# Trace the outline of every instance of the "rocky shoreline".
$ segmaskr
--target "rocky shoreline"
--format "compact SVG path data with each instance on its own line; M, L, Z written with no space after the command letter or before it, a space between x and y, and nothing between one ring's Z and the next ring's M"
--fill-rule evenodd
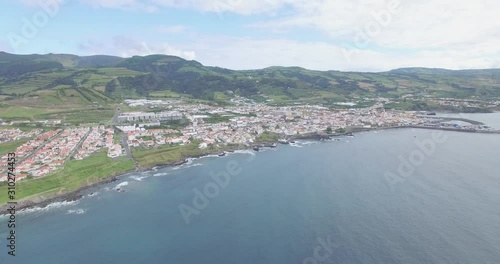
M236 150L246 150L251 149L258 151L262 148L275 148L278 143L288 144L296 140L327 140L344 136L352 136L356 133L370 131L411 128L426 129L430 129L450 131L474 133L500 134L500 131L495 131L491 132L485 131L473 131L456 129L436 128L417 126L399 126L395 127L365 128L359 128L351 129L345 133L328 134L324 133L314 133L285 137L286 142L274 142L258 143L250 145L237 149L231 151L217 152L203 154L184 157L182 160L176 162L165 164L155 164L157 165L142 168L138 168L120 173L119 175L113 175L98 182L83 186L73 191L64 193L59 193L47 195L42 194L27 198L17 202L16 209L17 211L37 207L43 208L55 202L67 202L79 200L83 197L83 192L89 189L105 184L115 182L124 176L132 172L143 172L148 171L154 168L159 168L174 167L182 165L186 163L191 159L199 158L211 155L225 156L226 152L233 152ZM4 215L7 214L8 204L0 205L0 215Z
M27 209L38 207L40 208L44 208L50 204L58 202L67 202L76 201L84 197L83 192L87 190L101 185L119 181L124 176L133 172L142 172L149 171L154 168L163 168L180 166L186 163L191 159L199 158L211 155L220 155L220 152L214 152L205 154L195 155L184 157L182 160L171 163L163 164L157 164L153 166L138 168L122 172L118 175L114 175L97 182L83 186L75 190L68 192L45 195L42 194L26 198L17 202L16 209L17 211ZM8 204L0 205L0 216L8 214L7 209L9 208Z
M128 171L118 176L112 176L95 183L83 186L73 191L63 193L59 193L47 195L42 194L27 198L17 202L16 209L17 211L21 210L26 209L37 207L43 208L53 203L66 201L67 202L75 201L81 199L83 196L82 192L86 190L100 185L118 181L121 176L132 171ZM0 215L4 215L7 214L8 204L0 205Z

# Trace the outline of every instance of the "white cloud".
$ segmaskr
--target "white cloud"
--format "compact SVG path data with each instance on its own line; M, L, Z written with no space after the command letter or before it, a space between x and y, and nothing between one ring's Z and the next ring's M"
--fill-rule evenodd
M23 5L27 7L33 8L55 3L59 3L59 5L73 3L77 2L97 8L110 8L126 10L142 11L151 12L157 11L158 8L156 4L153 3L153 0L12 0Z
M168 7L194 9L202 12L223 13L227 12L247 16L262 14L256 18L261 20L248 25L253 28L248 34L255 34L255 30L262 30L267 37L278 31L282 38L257 39L256 37L242 38L223 37L224 41L218 41L216 36L209 36L195 44L185 44L182 49L177 45L146 41L123 40L127 45L118 43L116 39L110 44L103 44L104 49L94 45L89 49L126 56L159 53L167 53L188 58L194 58L196 54L202 63L233 68L257 68L274 65L298 65L314 69L369 70L385 70L406 66L442 67L455 69L462 68L478 68L499 67L500 41L500 21L497 14L500 9L500 2L496 0L459 1L453 0L293 0L112 0L79 0L80 2L97 7L150 11ZM156 32L170 34L186 33L187 28L181 25L168 25L156 27ZM297 29L305 29L316 34L314 42L291 40L300 36L295 35ZM354 52L346 59L345 48ZM398 12L388 13L395 4ZM38 0L21 0L29 4ZM374 29L378 32L367 32Z
M285 39L261 39L214 36L197 36L198 41L182 45L169 43L155 43L138 40L122 36L114 36L111 41L103 42L89 41L85 44L80 45L80 49L85 55L102 54L109 54L127 57L138 55L163 54L177 56L190 60L196 59L205 65L218 66L233 69L258 69L273 66L298 66L310 69L319 70L366 71L384 71L404 67L421 67L454 69L489 68L500 68L500 54L494 46L487 45L483 48L471 49L466 51L459 49L433 50L422 50L404 54L380 52L367 49L352 53L349 59L344 55L344 47L323 42L303 42ZM500 41L494 45L500 46Z
M245 15L264 13L269 13L278 10L287 5L293 5L310 2L306 0L260 0L256 1L244 0L152 0L157 4L170 7L185 8L190 8L206 12L212 12L221 13L228 12Z
M80 0L81 3L87 4L96 7L113 8L131 10L136 10L149 12L153 12L157 10L157 7L149 1L131 0Z
M369 50L363 50L352 54L349 60L344 56L343 47L321 42L301 42L284 39L259 40L239 38L202 39L203 45L191 47L196 50L199 61L207 65L212 65L235 69L253 69L279 65L284 66L299 66L310 69L321 70L368 71L384 71L402 67L433 67L453 69L486 68L500 67L500 57L496 54L479 50L472 50L464 52L459 49L442 51L421 51L404 54L391 54Z
M194 60L196 57L196 52L191 50L184 50L176 47L168 43L153 43L122 36L114 36L110 42L102 43L96 41L90 40L86 43L80 45L80 50L88 55L105 54L109 54L124 57L130 57L136 55L142 56L156 54L160 54L176 56L189 60Z
M500 9L500 2L496 0L459 1L453 0L338 0L334 1L324 0L263 0L259 1L243 0L149 0L145 1L135 0L80 0L95 5L108 7L133 8L140 5L152 8L169 7L194 9L199 11L221 13L228 12L243 15L266 14L274 14L263 20L252 24L253 28L260 28L267 32L287 32L292 35L295 29L309 29L323 34L325 43L335 43L340 46L360 49L358 54L385 54L389 58L401 53L424 54L451 54L461 50L460 55L467 56L473 62L484 61L481 56L500 53L498 42L500 38L500 21L497 14ZM163 27L163 32L171 33L182 32L184 27ZM396 5L398 12L389 12ZM280 13L283 9L287 11L286 16ZM265 47L260 53L266 53Z
M38 7L41 2L44 1L49 1L47 0L17 0L17 2L19 2L24 5L30 7Z
M180 33L185 32L187 29L187 27L180 25L164 25L158 27L158 32L163 33L177 34Z
M432 48L446 48L450 45L461 45L465 43L481 43L498 37L500 32L500 21L497 16L500 9L500 2L495 0L458 1L450 0L423 0L419 1L401 0L339 0L337 1L311 1L306 5L295 2L294 6L297 13L293 16L265 21L253 24L254 27L287 29L304 28L314 29L324 33L333 40L341 40L353 45L360 31L367 34L366 25L378 26L380 30L376 37L371 38L371 43L387 48L409 49ZM377 14L386 14L391 3L399 3L399 12L390 16L386 25L380 25L377 21Z

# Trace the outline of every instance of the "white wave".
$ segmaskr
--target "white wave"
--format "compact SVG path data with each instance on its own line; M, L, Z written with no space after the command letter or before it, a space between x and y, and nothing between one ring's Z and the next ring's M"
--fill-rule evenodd
M130 182L127 181L123 182L117 185L117 187L116 185L114 189L117 190L122 188L123 187L128 185L129 183Z
M150 177L150 175L146 175L148 176L130 176L129 178L133 179L137 181L142 181L142 180Z
M320 142L314 141L299 141L298 143L302 145L306 145L317 144Z
M52 203L44 207L36 207L24 209L20 211L19 210L19 214L27 214L31 213L44 211L48 211L52 209L63 208L61 207L72 206L78 204L78 201L61 201L63 202L58 202Z
M296 143L290 143L289 145L293 147L302 148L303 146Z
M254 156L256 155L255 152L248 150L237 150L235 151L234 152L234 153L239 154L248 154Z
M155 177L160 177L165 176L170 174L168 173L164 172L166 173L157 173L152 176Z
M75 214L80 215L78 214L83 214L87 211L83 209L77 209L75 210L69 210L68 209L67 214Z
M197 159L210 158L219 157L219 155L215 155L211 154L212 155L207 155L199 158Z
M172 170L176 170L188 168L199 166L203 165L200 163L194 163L196 164L188 163L184 163L184 164L177 166L173 168L172 169Z

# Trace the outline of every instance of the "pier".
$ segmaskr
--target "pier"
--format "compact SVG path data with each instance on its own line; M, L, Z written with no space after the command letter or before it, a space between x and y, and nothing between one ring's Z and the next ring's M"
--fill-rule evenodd
M460 121L468 123L474 125L485 125L484 123L477 121L469 119L464 118L446 117L428 116L423 116L421 115L417 117L421 117L420 118L434 119L438 121Z

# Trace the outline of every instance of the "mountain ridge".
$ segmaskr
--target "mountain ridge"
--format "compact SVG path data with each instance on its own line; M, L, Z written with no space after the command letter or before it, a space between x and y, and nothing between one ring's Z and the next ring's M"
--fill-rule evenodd
M0 51L0 92L5 95L28 95L35 91L59 88L73 88L82 86L92 90L98 89L107 97L122 99L129 97L149 97L160 94L164 91L187 95L200 99L225 101L232 94L248 97L261 101L289 103L298 100L314 103L328 103L362 97L381 97L398 98L408 96L421 97L482 98L486 99L500 97L500 69L482 69L452 70L436 68L408 67L382 72L346 72L334 70L325 71L311 70L296 66L291 67L275 66L251 70L235 70L205 65L195 60L187 60L179 57L159 54L126 58L104 55L82 56L67 54L39 54L17 55Z
M256 69L250 69L236 70L218 66L208 66L196 60L188 60L178 56L162 54L136 55L129 57L124 57L112 55L98 54L100 55L81 55L62 53L54 53L40 54L36 53L32 54L17 54L0 51L0 60L5 56L10 56L29 57L33 56L41 58L45 57L50 58L52 57L55 62L59 56L71 57L76 57L84 60L88 60L100 58L107 58L116 62L107 64L103 63L97 63L98 67L104 64L104 66L115 66L122 61L135 58L156 57L173 58L188 62L195 62L206 67L219 68L234 71L244 71L263 70L277 68L293 68L297 69L321 72L329 72L334 71L334 72L357 73L387 73L391 72L416 71L425 70L429 71L454 72L491 71L500 71L500 68L460 69L435 68L421 67L416 66L414 67L404 67L383 71L344 71L332 69L330 70L316 70L298 66L281 66L277 65ZM95 67L95 64L88 66Z

